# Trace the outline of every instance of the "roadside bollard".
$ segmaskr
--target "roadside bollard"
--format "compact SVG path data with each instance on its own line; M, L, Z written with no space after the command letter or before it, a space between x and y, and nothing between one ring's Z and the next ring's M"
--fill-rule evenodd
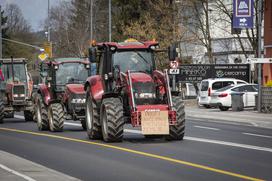
M244 93L236 92L231 94L232 107L232 111L242 111L244 110L244 106L243 97Z

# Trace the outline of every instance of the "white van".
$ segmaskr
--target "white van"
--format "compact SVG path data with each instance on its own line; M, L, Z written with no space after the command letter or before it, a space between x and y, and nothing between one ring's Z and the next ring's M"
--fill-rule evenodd
M207 108L209 108L212 106L210 105L211 99L211 94L217 90L227 86L230 85L244 84L248 84L248 83L242 80L230 78L212 78L210 79L205 79L201 81L199 93L198 98L198 104L203 106Z

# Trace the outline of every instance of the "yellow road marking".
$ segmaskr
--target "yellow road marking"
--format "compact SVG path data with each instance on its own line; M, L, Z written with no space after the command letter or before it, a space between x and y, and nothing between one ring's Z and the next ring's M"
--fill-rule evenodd
M112 145L108 144L100 143L72 138L54 135L34 132L21 130L6 128L0 128L0 130L28 134L53 138L61 139L76 142L89 144L119 150L126 152L133 153L135 154L158 159L167 161L193 167L213 172L231 176L243 179L254 181L262 181L264 180L248 176L235 173L219 169L214 168L207 166L202 165L193 163L191 162L174 159L169 157L163 156L158 155L130 149Z

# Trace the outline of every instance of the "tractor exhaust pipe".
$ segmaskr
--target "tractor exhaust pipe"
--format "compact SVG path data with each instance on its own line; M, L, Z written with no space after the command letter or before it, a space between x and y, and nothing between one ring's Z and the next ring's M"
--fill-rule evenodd
M14 83L14 63L13 56L11 56L12 70L12 79Z

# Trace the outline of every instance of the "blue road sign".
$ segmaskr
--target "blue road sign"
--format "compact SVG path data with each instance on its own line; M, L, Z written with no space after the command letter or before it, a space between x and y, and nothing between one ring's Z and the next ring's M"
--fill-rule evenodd
M247 28L253 28L253 16L254 18L253 3L254 3L253 0L233 0L233 28L238 28L242 29Z

